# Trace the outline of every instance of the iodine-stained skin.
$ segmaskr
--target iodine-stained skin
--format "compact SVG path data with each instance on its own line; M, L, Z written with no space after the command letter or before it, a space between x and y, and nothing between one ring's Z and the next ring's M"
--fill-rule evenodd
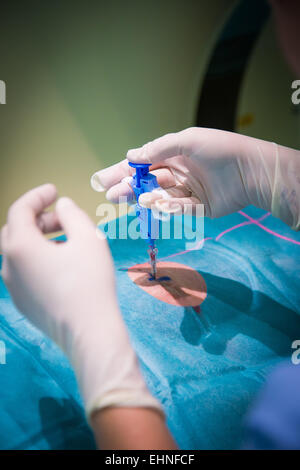
M181 306L185 307L190 306L194 307L198 306L203 302L207 295L207 289L205 281L199 272L183 264L172 262L158 262L157 267L157 275L155 280L151 275L149 263L135 265L128 269L128 275L133 282L146 292L159 300L172 305Z

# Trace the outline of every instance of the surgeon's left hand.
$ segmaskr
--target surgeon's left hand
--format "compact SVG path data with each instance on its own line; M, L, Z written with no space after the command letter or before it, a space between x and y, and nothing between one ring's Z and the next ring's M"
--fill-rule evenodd
M64 351L74 367L83 396L88 417L96 410L111 407L147 407L161 412L161 407L148 390L140 372L136 355L130 343L127 331L120 312L116 296L114 270L110 250L102 232L98 231L86 213L68 198L59 198L54 212L43 212L56 198L56 189L51 183L39 187L28 192L12 205L8 214L7 224L1 232L1 243L4 256L2 274L14 301L19 310L25 314L30 321L55 341ZM44 237L43 232L51 232L62 228L67 236L67 242L58 244Z

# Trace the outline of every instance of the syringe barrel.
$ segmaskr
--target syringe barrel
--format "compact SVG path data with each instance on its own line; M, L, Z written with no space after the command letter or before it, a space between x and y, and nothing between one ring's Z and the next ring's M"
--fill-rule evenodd
M152 190L156 188L160 188L157 182L156 176L148 172L151 164L136 164L129 161L129 165L135 169L136 173L133 177L131 185L136 197L137 204L136 205L136 214L139 220L141 237L149 242L150 246L154 246L154 242L159 236L159 220L154 217L151 210L143 207L139 205L139 197L142 193L154 191Z

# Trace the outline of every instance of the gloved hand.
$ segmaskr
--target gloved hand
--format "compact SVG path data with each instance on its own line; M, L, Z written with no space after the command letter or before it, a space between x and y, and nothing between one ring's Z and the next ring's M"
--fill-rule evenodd
M85 213L70 199L62 198L57 201L55 212L44 213L45 209L56 200L56 188L48 183L30 191L13 204L9 211L7 223L1 233L1 243L4 256L2 274L5 282L17 307L26 315L28 319L56 342L68 356L74 368L83 397L88 417L95 411L108 406L141 407L150 407L161 411L161 407L148 390L139 369L136 355L130 344L127 331L119 310L115 289L114 269L109 248L102 232L96 232L96 227ZM45 238L41 232L51 232L59 229L65 230L68 240L64 243L57 244Z
M300 152L265 141L226 131L203 128L190 128L180 132L166 135L146 144L141 148L129 150L126 159L117 164L96 173L92 176L91 183L93 188L98 191L107 190L107 199L117 203L120 196L128 196L129 202L134 197L129 183L133 170L128 165L128 160L137 163L152 163L151 171L157 176L159 185L163 187L171 199L165 200L160 193L145 193L139 197L139 203L146 208L154 204L157 209L164 212L174 212L182 210L185 204L204 204L206 215L213 218L222 216L236 211L250 204L268 210L295 229L299 229L300 221Z

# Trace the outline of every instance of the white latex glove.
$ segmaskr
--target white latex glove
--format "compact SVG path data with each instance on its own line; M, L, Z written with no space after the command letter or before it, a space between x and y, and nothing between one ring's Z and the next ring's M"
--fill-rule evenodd
M128 160L137 163L152 163L151 172L156 174L159 185L163 187L171 198L166 201L157 193L146 193L140 196L139 203L145 207L151 207L154 203L156 208L164 212L174 212L182 210L184 204L192 204L203 203L205 207L205 214L210 217L219 217L236 211L250 204L269 210L276 216L280 218L294 229L299 229L300 219L300 152L265 141L226 131L203 128L190 128L180 132L166 135L146 144L141 148L129 150L126 159L117 164L96 173L92 176L91 183L93 188L98 191L107 191L107 199L117 203L120 196L126 196L132 201L133 195L129 182L134 170L128 166Z
M148 390L140 372L136 355L130 344L128 334L120 313L116 295L114 269L109 247L101 231L96 232L96 227L85 213L70 199L62 198L57 201L55 212L42 212L57 199L54 185L46 184L30 191L13 204L9 211L7 223L1 233L1 243L4 256L3 263L3 278L17 307L26 315L28 319L56 342L68 356L74 368L83 397L88 418L94 410L109 406L140 407L150 407L161 411L160 405ZM45 238L41 231L50 232L63 228L68 238L67 242L58 244Z

